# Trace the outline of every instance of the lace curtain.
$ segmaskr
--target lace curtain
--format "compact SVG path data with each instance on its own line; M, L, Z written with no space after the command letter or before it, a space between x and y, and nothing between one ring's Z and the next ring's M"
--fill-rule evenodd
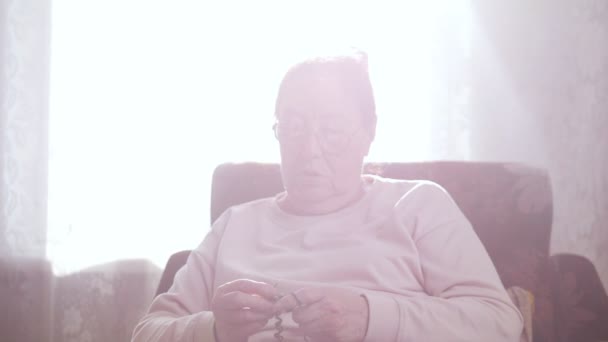
M0 2L0 305L3 309L0 315L0 334L2 340L37 341L51 340L52 277L48 263L44 262L46 246L47 171L48 149L47 141L48 124L50 5L48 1L6 0ZM35 327L27 322L36 322Z
M602 0L552 1L501 3L476 1L473 6L474 26L472 33L472 67L469 140L472 160L513 160L548 169L552 182L554 212L551 247L552 253L571 253L584 256L593 262L605 287L608 287L608 174L608 13L608 2Z
M0 3L0 108L0 257L44 257L46 245L47 162L49 58L50 16L50 4L46 1L13 1L7 0Z

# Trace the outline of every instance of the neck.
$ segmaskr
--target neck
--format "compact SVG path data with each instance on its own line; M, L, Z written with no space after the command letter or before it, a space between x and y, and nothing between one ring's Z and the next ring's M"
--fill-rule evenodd
M299 198L288 193L284 196L278 199L278 204L282 210L295 215L323 215L338 211L351 205L363 197L364 193L363 182L359 182L358 185L349 191L329 197L320 199L305 199Z

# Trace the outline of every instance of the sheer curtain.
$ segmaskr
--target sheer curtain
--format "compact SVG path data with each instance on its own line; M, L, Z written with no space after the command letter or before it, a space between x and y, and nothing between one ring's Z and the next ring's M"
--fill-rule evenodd
M287 67L303 55L325 45L355 45L369 52L371 74L377 95L379 122L377 138L369 160L399 161L463 157L465 153L454 153L452 144L447 144L450 113L444 113L462 94L457 88L462 79L446 80L448 75L435 67L446 60L442 53L451 48L451 67L464 61L466 45L459 43L467 25L467 1L459 1L438 10L433 3L409 2L397 5L392 2L358 3L312 1L303 5L281 1L225 3L182 1L172 3L149 1L84 1L72 2L56 0L53 5L53 31L50 145L49 229L48 254L57 272L64 274L97 264L127 258L147 258L161 267L172 252L194 247L208 230L209 190L212 169L220 163L230 161L278 161L278 149L271 132L274 99L280 78ZM444 138L430 134L439 126ZM433 142L452 147L444 149Z
M50 8L48 1L18 0L0 0L0 305L2 309L0 316L0 339L20 341L49 341L51 325L51 288L52 276L48 262L44 261L46 244L47 166L47 148Z
M49 61L49 36L50 18L48 1L1 1L0 6L0 198L0 257L13 257L43 258L45 254L46 240L47 152L48 95Z

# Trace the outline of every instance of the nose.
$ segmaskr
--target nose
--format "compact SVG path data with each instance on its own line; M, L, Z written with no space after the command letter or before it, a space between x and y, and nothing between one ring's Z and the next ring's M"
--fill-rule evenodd
M301 150L301 158L313 158L322 157L323 152L318 135L318 131L312 131L305 135L302 141Z

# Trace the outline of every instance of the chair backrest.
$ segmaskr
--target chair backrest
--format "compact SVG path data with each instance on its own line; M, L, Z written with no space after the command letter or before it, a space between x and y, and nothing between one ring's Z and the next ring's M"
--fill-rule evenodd
M515 163L475 162L442 162L384 163L365 164L365 172L396 179L422 179L434 181L444 187L451 195L472 224L491 257L505 286L517 285L531 288L538 280L535 275L538 266L529 261L548 258L552 217L552 194L548 174L543 170ZM279 164L247 163L227 163L217 167L213 176L211 206L211 217L212 223L224 211L231 206L264 197L272 196L283 190Z
M549 177L545 171L520 164L507 163L453 162L426 162L422 163L386 163L365 165L368 172L390 178L403 179L428 179L439 183L449 192L468 218L491 256L505 287L519 286L530 291L534 297L533 336L534 341L553 341L557 340L580 341L608 340L608 299L593 265L585 258L573 255L548 256L552 214L552 198ZM211 213L212 222L228 207L262 197L272 196L282 190L282 186L279 166L275 164L244 163L240 164L224 164L217 167L213 177ZM182 251L171 256L159 285L157 294L167 292L178 269L184 265L191 251Z

